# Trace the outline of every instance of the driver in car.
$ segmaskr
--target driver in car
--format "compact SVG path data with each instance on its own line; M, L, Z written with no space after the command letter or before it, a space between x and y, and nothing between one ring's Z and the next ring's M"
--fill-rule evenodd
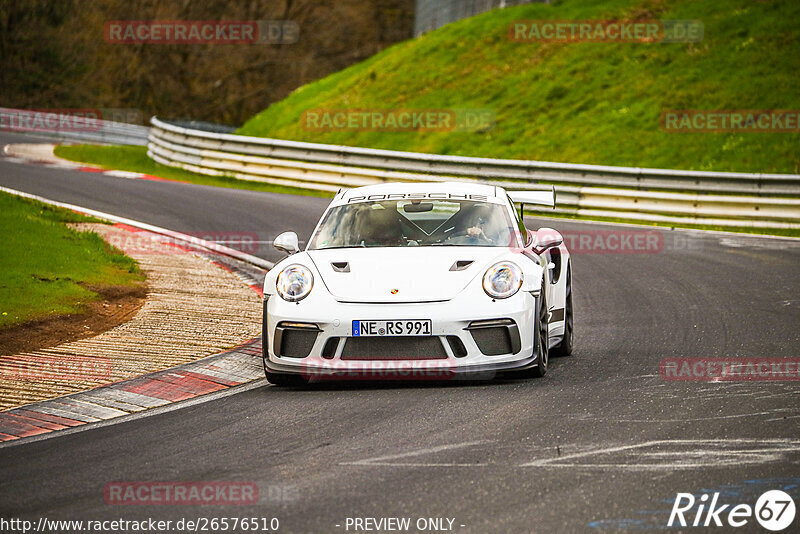
M486 220L483 218L479 218L474 226L467 228L466 233L468 237L475 238L482 238L490 242L494 241L486 235L485 230Z
M462 224L466 227L464 234L473 240L482 240L493 244L498 235L495 228L496 224L493 223L492 217L493 213L490 207L479 205L466 208L469 210L462 219Z

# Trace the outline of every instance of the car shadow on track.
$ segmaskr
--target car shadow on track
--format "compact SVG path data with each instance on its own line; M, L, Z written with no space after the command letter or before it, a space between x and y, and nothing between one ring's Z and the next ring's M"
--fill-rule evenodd
M510 384L533 383L546 385L547 378L539 379L518 378L510 375L498 374L477 377L430 380L410 379L327 379L313 381L307 385L297 386L267 386L270 391L348 391L381 390L437 389L448 388L468 388L494 386Z

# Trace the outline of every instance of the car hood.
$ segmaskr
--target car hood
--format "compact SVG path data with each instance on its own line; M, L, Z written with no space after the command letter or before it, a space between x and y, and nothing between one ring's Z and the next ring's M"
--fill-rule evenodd
M507 252L507 248L491 247L441 247L356 248L307 251L329 292L338 300L348 302L387 303L444 301L456 297L475 277L481 277L494 259L499 258ZM456 262L473 262L460 270L453 270Z

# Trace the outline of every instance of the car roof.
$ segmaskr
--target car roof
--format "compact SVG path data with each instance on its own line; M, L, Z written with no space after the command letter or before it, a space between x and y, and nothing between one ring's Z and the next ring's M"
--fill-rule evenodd
M349 203L357 199L370 200L380 200L380 195L392 195L430 193L438 195L444 193L456 195L479 195L490 201L505 200L505 192L501 187L475 182L454 182L389 182L350 189L337 193L334 199L334 203Z

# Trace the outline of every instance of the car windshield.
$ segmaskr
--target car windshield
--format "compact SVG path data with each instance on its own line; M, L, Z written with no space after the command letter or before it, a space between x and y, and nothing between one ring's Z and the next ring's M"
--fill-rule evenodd
M426 199L387 201L362 202L334 207L328 211L310 243L310 250L337 248L370 247L440 246L484 246L499 247L511 245L516 237L506 208L501 204L468 200L444 200Z

